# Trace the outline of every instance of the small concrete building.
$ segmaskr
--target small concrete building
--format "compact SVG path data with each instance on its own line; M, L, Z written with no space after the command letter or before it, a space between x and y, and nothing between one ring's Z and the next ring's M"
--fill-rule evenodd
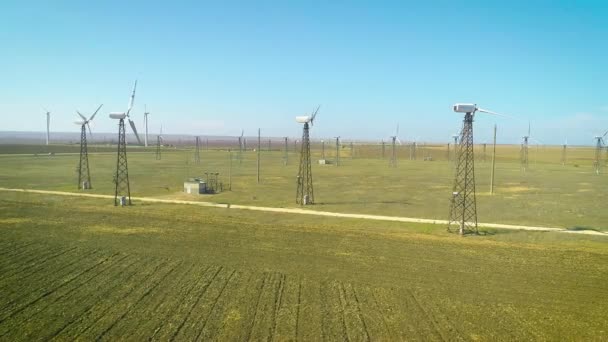
M190 179L192 180L185 181L184 184L184 192L188 194L205 194L206 192L206 182L195 179Z

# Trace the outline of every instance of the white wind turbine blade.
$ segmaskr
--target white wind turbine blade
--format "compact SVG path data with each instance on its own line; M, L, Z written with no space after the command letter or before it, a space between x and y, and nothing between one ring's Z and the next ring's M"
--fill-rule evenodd
M96 115L103 105L104 104L100 104L100 105L94 113L90 118L88 121L92 121Z
M313 113L311 117L310 123L311 123L312 126L313 124L313 123L317 114L318 114L320 107L320 105L318 105L318 106L314 112Z
M77 111L77 113L83 120L85 123L87 120L87 118L77 110L76 113Z
M92 137L92 133L91 128L89 124L89 122L86 122L87 127L89 131L90 136Z
M129 105L126 115L129 116L129 114L133 106L134 102L135 95L137 83L137 79L134 84L134 87L130 98Z
M608 129L602 136L602 137L606 137L608 134Z
M133 132L135 135L139 145L140 143L141 145L141 141L136 129L135 124L131 119L129 119L129 123L131 127Z
M482 112L489 114L500 116L509 117L506 115L491 111L480 108L477 108L477 111Z
M399 145L402 145L402 143L400 139L398 138L400 137L396 137L396 140Z

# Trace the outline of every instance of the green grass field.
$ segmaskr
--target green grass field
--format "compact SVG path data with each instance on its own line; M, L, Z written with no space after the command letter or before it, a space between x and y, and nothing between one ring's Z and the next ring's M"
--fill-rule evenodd
M485 236L463 238L445 233L442 227L323 218L317 218L173 205L139 205L126 209L110 207L105 201L94 199L69 199L29 194L7 194L0 199L1 247L0 265L2 296L0 307L0 340L60 339L151 339L288 340L396 340L513 339L596 340L606 339L607 306L603 297L607 289L608 253L605 238L555 233L491 231Z
M494 196L489 194L491 164L489 155L483 163L481 147L477 145L478 159L476 166L478 221L483 222L600 230L608 230L608 211L602 209L608 201L608 165L604 174L596 175L593 168L593 148L569 148L567 165L560 164L561 151L559 147L530 148L530 163L528 172L522 171L518 162L518 146L498 146ZM325 165L313 165L316 204L312 209L348 213L359 213L447 220L453 177L453 165L447 161L445 147L434 146L418 149L418 160L409 160L409 148L402 145L397 168L389 168L387 159L381 159L379 146L357 146L355 152L356 158L350 159L348 148L341 152L341 166ZM283 166L283 153L279 151L261 151L261 184L256 183L256 152L246 151L240 163L234 151L231 171L229 153L224 150L201 151L201 165L194 165L192 149L165 149L161 161L155 160L154 152L140 153L141 148L130 148L129 167L132 196L145 196L279 207L295 207L295 181L297 174L298 155L290 153L288 166ZM77 174L78 154L58 154L54 156L30 155L0 156L0 186L77 192ZM115 153L108 152L90 155L93 193L113 195L113 179L116 161ZM226 187L231 173L232 190L215 195L189 196L182 193L183 181L192 176L204 176L204 172L218 172ZM322 156L319 148L313 151L314 161ZM331 160L335 152L326 148L326 157ZM421 161L423 156L433 156L434 161Z
M3 192L0 203L0 340L239 340L607 340L608 238L604 236L484 229L486 235L462 237L446 233L444 226L332 218L179 205L139 203L127 208L114 207L110 200ZM516 147L500 147L495 196L487 194L490 161L476 163L479 221L606 230L607 215L601 205L606 202L607 175L593 173L590 150L573 151L569 165L559 165L559 150L548 148L535 164L531 153L530 171L524 173L518 168ZM388 161L375 158L371 147L350 158L344 150L341 167L313 165L317 204L311 209L446 219L452 175L450 164L437 156L434 161L405 160L405 150L397 168L388 168ZM286 207L295 207L296 154L290 155L290 164L283 167L281 151L262 152L262 183L255 184L255 152L247 152L242 164L232 159L232 191L192 198L181 193L183 179L210 171L221 173L224 183L228 182L229 159L226 151L202 151L202 165L193 165L191 150L167 149L159 162L151 152L129 154L132 195ZM0 187L76 191L75 169L78 155L58 154L51 156L30 155L0 156ZM91 154L93 193L112 194L113 153Z

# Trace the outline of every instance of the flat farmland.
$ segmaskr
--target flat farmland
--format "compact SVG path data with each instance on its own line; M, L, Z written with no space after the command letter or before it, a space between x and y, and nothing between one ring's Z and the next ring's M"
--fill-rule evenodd
M594 149L582 147L569 147L567 164L561 165L561 147L530 147L529 169L525 172L520 168L518 146L498 146L494 194L489 194L491 167L489 155L484 161L482 147L478 144L476 166L477 209L480 222L608 231L608 212L604 208L608 200L608 165L598 176L593 169ZM449 203L453 182L454 164L447 159L447 146L431 145L417 147L417 160L409 160L409 146L398 146L399 158L397 168L389 168L388 151L383 160L379 145L354 146L355 158L349 158L350 147L345 145L341 154L341 166L312 164L316 205L309 209L346 213L357 213L445 220L448 216ZM295 183L299 158L291 149L288 158L288 164L284 165L284 153L278 149L261 151L260 183L257 183L256 152L248 150L238 159L238 152L218 149L202 150L200 165L194 162L193 149L187 147L175 148L163 147L162 160L156 160L154 152L138 147L129 147L129 173L132 196L208 201L225 203L277 207L298 207L295 202ZM66 191L77 192L77 176L78 154L61 154L60 146L54 146L58 153L54 156L32 155L0 155L0 187ZM116 153L100 152L89 155L93 189L87 193L113 195ZM217 172L226 189L230 184L232 190L213 195L195 196L183 194L183 181L191 177L205 177L207 172ZM313 150L313 160L322 158L322 151L316 143ZM326 145L325 158L332 160L335 152ZM422 156L432 156L433 161L423 161ZM105 147L92 147L92 151L109 149Z
M272 214L174 205L142 204L127 208L115 208L103 200L66 198L22 193L5 193L0 201L0 291L0 340L117 340L212 340L437 340L606 339L607 306L603 299L608 283L608 251L604 236L574 236L569 234L490 230L483 236L461 238L444 232L444 227L331 218L319 219L283 214Z

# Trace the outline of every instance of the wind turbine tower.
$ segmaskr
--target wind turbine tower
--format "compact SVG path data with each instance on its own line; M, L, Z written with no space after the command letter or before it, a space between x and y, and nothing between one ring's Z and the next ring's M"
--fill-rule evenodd
M88 120L84 115L77 111L77 114L83 119L74 123L81 126L80 156L79 161L78 171L79 175L77 184L78 188L84 190L92 188L88 158L88 152L86 130L88 127L90 135L92 135L90 124L94 118L97 113L103 105L102 103L92 115Z
M46 145L48 146L50 142L50 114L52 113L45 108L44 109L46 113Z
M133 105L136 91L137 81L135 81L134 87L130 99L128 108L126 112L112 112L109 116L113 119L119 120L118 146L117 155L117 162L116 171L114 179L115 185L115 191L114 204L116 207L119 203L122 206L127 205L131 205L130 188L128 172L128 168L126 148L126 136L124 120L128 119L133 132L141 145L141 142L135 127L135 123L131 120L130 115Z
M473 119L476 112L482 112L490 114L499 115L499 114L479 108L474 104L455 104L453 107L454 112L461 113L465 113L465 115L456 154L457 163L450 207L449 221L447 230L451 232L457 232L461 235L469 233L477 233L477 221L474 168Z
M604 141L603 140L603 136L595 136L596 144L595 155L595 159L594 163L595 169L596 174L600 175L601 167L602 149Z
M561 163L563 167L566 163L567 159L567 140L562 146Z
M457 152L458 141L459 135L455 134L451 136L453 137L454 143L454 152L455 150L454 157L454 162L456 162L457 158Z
M156 160L160 160L162 159L161 150L163 140L162 131L162 126L161 124L159 135L157 135L157 139L156 150L155 158Z
M528 146L530 134L530 124L528 128L528 133L527 135L522 137L522 143L520 153L520 158L521 166L524 172L527 171L529 163L528 158Z
M195 149L194 160L195 164L200 164L200 137L198 136L196 136L196 145Z
M242 132L240 136L238 138L239 148L237 156L238 161L239 159L239 164L242 164L242 157L244 146L244 130L242 130Z
M302 137L300 161L299 172L297 179L297 186L296 203L302 205L309 205L314 204L314 197L313 182L311 168L310 141L309 133L310 127L314 124L314 120L319 110L320 106L318 106L316 110L309 116L300 116L296 117L296 122L304 124Z
M335 165L338 166L339 166L340 162L340 136L336 136L338 137L335 137L336 144L336 148Z
M395 135L390 137L391 139L391 158L389 164L390 167L396 167L397 165L397 156L396 145L397 141L401 146L401 142L398 137L399 131L399 124L397 124Z
M144 143L145 147L148 147L148 115L150 114L147 110L147 105L145 105L144 116L144 122L145 130Z

